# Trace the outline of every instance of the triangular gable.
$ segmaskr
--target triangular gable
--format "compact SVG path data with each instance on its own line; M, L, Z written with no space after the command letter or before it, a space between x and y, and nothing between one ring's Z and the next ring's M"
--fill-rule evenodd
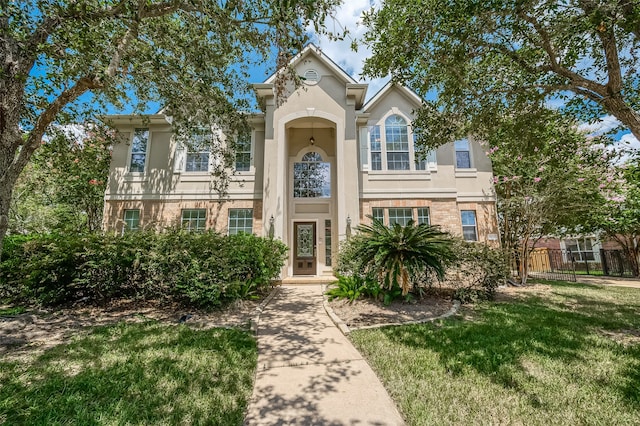
M353 78L330 58L321 51L322 50L312 43L308 43L303 50L293 57L289 63L289 67L294 67L298 64L305 58L310 55L314 56L318 59L331 70L332 70L335 76L345 83L358 83ZM280 70L278 70L265 80L264 84L271 84L275 82L276 76Z
M408 88L398 83L395 83L390 81L382 88L364 105L362 109L365 113L374 108L377 103L383 99L388 95L394 90L398 91L400 93L410 101L415 104L416 107L420 107L422 105L423 101L415 92Z

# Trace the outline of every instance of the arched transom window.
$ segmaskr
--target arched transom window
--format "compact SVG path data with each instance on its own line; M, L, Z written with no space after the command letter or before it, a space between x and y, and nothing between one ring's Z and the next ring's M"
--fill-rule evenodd
M300 162L294 163L293 180L294 198L326 198L331 196L331 168L329 162L324 162L322 156L315 151L304 154Z

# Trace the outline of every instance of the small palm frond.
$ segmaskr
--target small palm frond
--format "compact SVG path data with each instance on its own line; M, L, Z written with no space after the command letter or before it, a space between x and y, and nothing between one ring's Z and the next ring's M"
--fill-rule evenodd
M405 296L410 289L411 276L427 271L433 273L440 279L445 275L445 265L453 258L452 241L449 234L441 231L438 227L422 224L415 226L412 220L405 226L398 224L388 227L383 224L380 220L372 218L372 225L362 225L358 227L356 255L373 270L383 277L384 286L390 289L395 286L401 287Z

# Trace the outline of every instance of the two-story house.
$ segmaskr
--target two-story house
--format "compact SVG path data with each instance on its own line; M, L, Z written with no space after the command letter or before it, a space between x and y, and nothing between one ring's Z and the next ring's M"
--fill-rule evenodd
M282 276L330 274L339 242L370 215L391 223L405 223L411 219L437 225L468 240L497 242L495 197L491 184L492 171L490 161L478 143L468 139L442 146L422 159L415 149L411 124L413 111L421 106L421 98L401 85L388 84L365 103L367 84L358 83L314 46L309 44L291 63L303 79L303 86L291 92L284 103L275 102L274 76L254 86L264 111L251 117L252 136L238 145L235 169L226 198L220 198L213 188L209 153L206 148L186 150L175 142L169 118L162 114L145 117L119 115L107 117L129 142L114 147L109 182L105 197L104 228L110 230L134 229L178 225L194 230L211 229L229 233L248 232L281 239L290 247L289 259Z

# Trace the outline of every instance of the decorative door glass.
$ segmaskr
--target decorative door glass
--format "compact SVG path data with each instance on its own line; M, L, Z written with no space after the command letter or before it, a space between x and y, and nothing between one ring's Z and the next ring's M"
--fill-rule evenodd
M313 225L311 224L301 224L297 226L297 257L314 257Z

